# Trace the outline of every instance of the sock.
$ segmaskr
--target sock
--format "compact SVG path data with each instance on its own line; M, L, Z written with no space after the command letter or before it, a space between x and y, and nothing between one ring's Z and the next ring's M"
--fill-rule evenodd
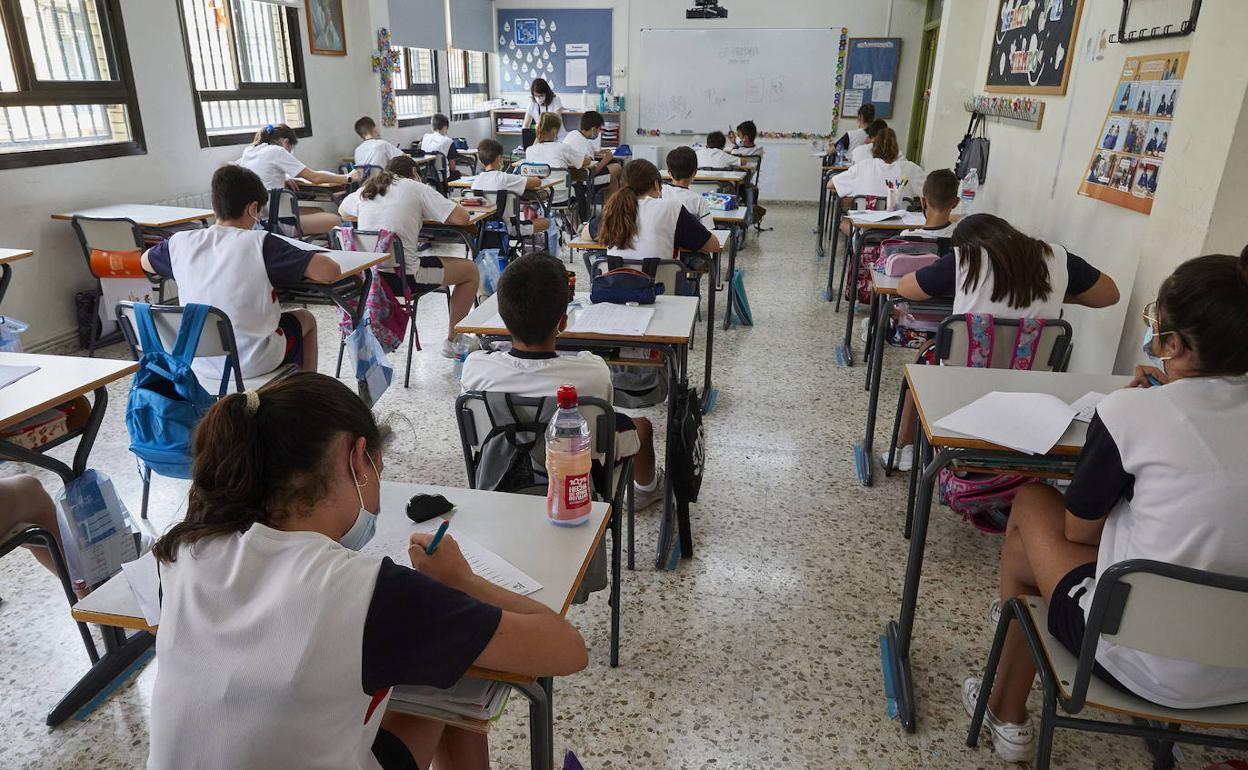
M635 487L639 490L647 492L653 491L656 487L660 475L656 472L650 483L646 485L641 484L635 481Z

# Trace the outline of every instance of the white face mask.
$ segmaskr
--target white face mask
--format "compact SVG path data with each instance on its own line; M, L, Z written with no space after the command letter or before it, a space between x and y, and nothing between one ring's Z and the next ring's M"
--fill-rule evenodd
M361 490L362 486L355 475L353 465L348 466L356 486L360 504L359 512L353 525L339 540L340 544L351 550L360 551L374 536L376 527L377 513L368 511L364 503ZM365 454L374 470L380 485L379 473L370 455L366 451Z

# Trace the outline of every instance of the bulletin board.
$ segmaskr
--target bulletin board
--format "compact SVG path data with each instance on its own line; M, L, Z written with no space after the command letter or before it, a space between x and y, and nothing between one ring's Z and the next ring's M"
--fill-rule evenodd
M1145 214L1151 213L1159 173L1164 162L1171 137L1172 119L1181 91L1188 53L1178 52L1127 58L1112 95L1108 111L1079 190L1080 194Z
M877 118L888 119L892 117L897 93L897 82L902 42L902 38L849 38L846 75L840 114L846 116L854 116L863 104L875 104Z
M1061 95L1066 93L1072 59L1072 48L1076 41L1084 0L1033 0L1021 3L1014 0L997 0L999 5L985 89L990 92L1017 92Z
M538 77L546 79L556 92L573 93L583 90L597 92L611 85L612 63L612 30L613 14L611 9L510 9L497 10L497 37L501 92L527 92L532 81Z

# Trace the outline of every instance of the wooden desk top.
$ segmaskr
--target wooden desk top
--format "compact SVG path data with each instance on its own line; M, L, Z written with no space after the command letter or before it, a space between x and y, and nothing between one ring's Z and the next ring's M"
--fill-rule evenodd
M561 339L576 339L607 341L626 347L640 343L686 345L692 338L698 303L698 297L658 296L654 305L655 312L644 335L631 336L565 331L559 335ZM498 304L497 295L493 295L475 309L456 326L455 331L459 333L472 333L495 337L506 337L510 334L501 322L491 323L498 317ZM569 326L579 311L579 307L569 313ZM578 298L588 296L578 293Z
M851 167L847 165L822 165L822 170L825 172L829 171L842 172L847 170Z
M472 184L476 177L473 175L467 175L448 183L448 187L455 189L472 189ZM553 176L542 179L537 189L548 189L560 184L565 180L561 177L557 178Z
M27 249L22 249L6 248L0 247L0 264L5 264L21 260L32 256L34 251Z
M933 427L935 422L991 392L1033 392L1050 394L1070 403L1092 391L1108 394L1127 385L1131 378L1126 376L974 368L954 366L930 366L910 364L905 367L905 376L910 386L925 434L935 448L958 448L1014 451L982 440L948 433ZM1074 420L1048 454L1052 456L1078 456L1086 439L1087 423Z
M924 215L920 212L907 212L903 215L879 222L858 221L854 212L847 212L845 216L855 228L863 230L884 230L901 231L923 226L926 220Z
M309 188L330 191L336 191L345 190L347 183L331 182L318 183L297 177L292 179L302 188Z
M744 223L748 212L742 205L732 211L717 210L711 209L710 215L716 224L727 224L731 225Z
M568 244L569 249L576 250L605 250L609 248L595 241L578 237ZM715 229L710 232L715 235L721 246L721 251L726 247L725 245L732 236L731 232L727 230ZM731 222L744 221L729 219L724 221ZM716 223L720 221L716 216Z
M0 364L11 366L39 366L39 370L5 387L0 389L0 429L6 428L41 412L91 392L97 388L127 376L137 370L138 365L135 361L84 357L14 353L0 353Z
M340 277L336 280L341 280L362 273L367 270L382 263L394 259L389 253L330 250L324 252L340 266Z
M694 181L705 182L737 183L743 181L746 176L749 172L745 170L737 171L699 171L695 174ZM666 180L671 180L671 175L665 168L661 173L662 178Z
M416 156L412 155L410 150L404 149L403 152L409 156L417 166L427 165L425 164L432 163L436 158L436 156L430 155Z
M494 205L486 205L477 207L464 207L469 214L470 219L468 225L461 226L457 225L452 225L432 219L423 220L422 227L460 228L473 227L481 221L491 216L498 207ZM343 221L353 222L358 221L358 217L346 216L342 216Z
M873 269L869 271L870 275L873 292L883 296L894 296L900 294L897 290L902 276L889 276L878 270Z
M195 208L145 204L136 204L124 203L78 210L50 215L52 219L69 220L76 216L97 218L130 219L142 227L161 228L199 221L215 219L212 210Z

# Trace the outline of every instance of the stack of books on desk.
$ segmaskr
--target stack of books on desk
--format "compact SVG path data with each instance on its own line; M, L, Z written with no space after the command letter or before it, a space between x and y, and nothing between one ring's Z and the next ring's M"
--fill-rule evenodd
M428 717L453 725L480 732L488 732L490 723L501 716L512 690L506 683L470 677L464 677L451 688L445 689L423 686L403 686L395 687L388 706L397 712Z

